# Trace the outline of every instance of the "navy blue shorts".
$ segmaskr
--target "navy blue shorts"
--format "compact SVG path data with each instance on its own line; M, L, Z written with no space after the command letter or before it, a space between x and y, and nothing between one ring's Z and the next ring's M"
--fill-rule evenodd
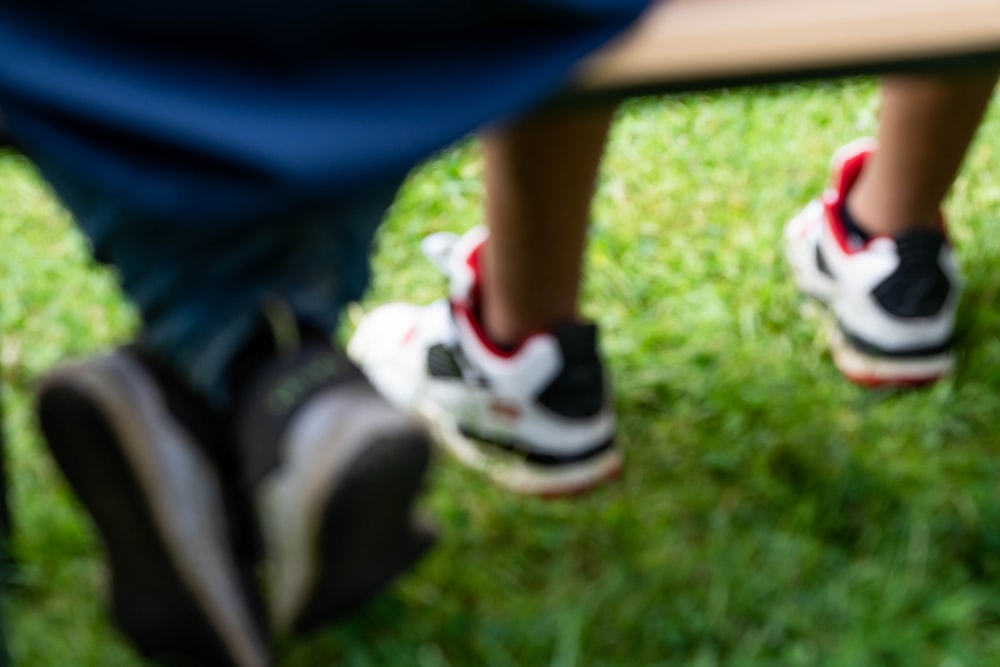
M292 0L263 2L224 0L93 0L22 0L23 9L0 8L0 111L15 142L43 168L53 160L98 190L112 193L133 210L180 224L236 224L252 215L275 213L404 173L418 161L483 125L524 111L563 87L576 62L626 27L648 0Z

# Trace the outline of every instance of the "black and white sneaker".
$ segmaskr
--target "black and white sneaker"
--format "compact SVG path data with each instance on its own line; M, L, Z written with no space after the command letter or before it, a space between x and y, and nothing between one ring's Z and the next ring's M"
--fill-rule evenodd
M858 177L868 156L878 148L873 139L861 139L844 146L834 155L830 188L788 223L785 229L786 253L799 288L825 305L832 316L831 346L834 363L846 378L864 386L912 386L930 383L953 371L952 339L962 283L952 248L945 235L943 222L938 231L916 231L896 237L877 236L860 243L848 237L839 213L847 194Z
M532 334L511 351L500 350L485 337L477 316L478 253L487 236L483 228L477 228L459 238L449 234L433 235L424 240L424 250L449 277L451 298L423 306L395 302L378 308L362 318L348 345L348 354L358 363L378 390L396 405L423 418L431 427L439 443L462 463L483 472L497 484L519 493L550 497L582 493L618 475L622 465L621 453L614 443L615 420L609 387L599 354L596 326L572 322L556 329Z
M80 500L90 512L106 548L110 571L111 607L118 626L145 656L188 664L263 667L271 663L262 610L254 583L252 553L227 486L220 477L216 455L227 450L216 420L133 349L123 349L98 358L54 370L43 378L37 400L39 424L52 454Z
M434 544L434 532L414 516L414 506L429 468L430 439L423 425L386 403L354 365L322 339L312 339L284 355L273 356L252 372L236 408L234 427L243 484L260 531L266 595L273 627L277 635L309 631L356 609L412 565Z

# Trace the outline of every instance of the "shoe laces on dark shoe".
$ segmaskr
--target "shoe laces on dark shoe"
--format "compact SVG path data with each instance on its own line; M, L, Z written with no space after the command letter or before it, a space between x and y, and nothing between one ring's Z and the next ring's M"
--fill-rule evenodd
M234 438L238 448L242 483L246 489L254 489L267 474L281 465L283 458L281 450L284 435L295 418L319 392L328 390L338 385L363 379L361 372L342 355L325 342L309 340L294 354L273 357L260 365L257 373L253 374L234 412Z
M308 631L352 611L418 560L433 542L433 534L414 520L413 507L422 488L430 457L429 438L421 425L385 402L348 358L320 337L305 335L295 348L277 349L257 342L257 358L243 357L243 387L237 388L233 428L242 484L262 536L261 551L273 627L278 634Z

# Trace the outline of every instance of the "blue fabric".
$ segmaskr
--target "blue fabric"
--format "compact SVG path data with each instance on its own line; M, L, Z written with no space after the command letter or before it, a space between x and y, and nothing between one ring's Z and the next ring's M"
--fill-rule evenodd
M261 309L276 300L310 330L332 335L344 304L360 299L368 283L370 246L378 225L394 197L403 175L377 182L340 197L276 218L265 216L247 220L237 227L207 225L199 230L150 219L89 188L73 174L52 169L49 177L82 224L97 259L116 268L121 286L139 310L143 321L141 344L176 369L186 382L218 409L227 409L231 398L226 369L236 353L260 325Z
M550 0L458 3L451 0L326 2L297 0L291 6L247 3L256 12L229 1L132 3L110 0L83 3L32 0L42 20L0 9L0 101L10 132L29 154L54 155L98 188L113 192L131 207L170 221L220 224L338 191L397 173L485 123L520 112L558 90L578 60L622 29L642 8L646 0ZM83 16L122 17L98 33L54 28L61 6L87 8L67 15L88 25ZM304 30L311 22L310 39L299 41L273 28ZM233 28L212 28L228 16Z

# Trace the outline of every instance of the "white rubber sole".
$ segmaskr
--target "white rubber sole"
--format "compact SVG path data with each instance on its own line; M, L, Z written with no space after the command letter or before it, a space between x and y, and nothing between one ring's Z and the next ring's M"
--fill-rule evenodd
M951 353L915 358L901 358L877 357L865 354L849 344L839 327L835 325L830 333L830 345L833 361L844 377L856 384L868 387L909 387L930 384L954 372L954 357Z
M495 484L518 494L551 498L580 495L616 477L622 472L623 456L615 446L587 460L555 466L534 464L513 453L505 452L492 445L479 442L463 434L453 416L434 403L426 400L417 405L416 412L428 425L440 447L462 464L483 474Z
M817 323L826 339L835 366L846 379L855 384L869 388L916 387L930 384L954 372L955 361L953 353L949 352L923 357L883 357L867 354L852 346L838 325L835 316L819 299L810 296L808 301L801 309L804 318Z

